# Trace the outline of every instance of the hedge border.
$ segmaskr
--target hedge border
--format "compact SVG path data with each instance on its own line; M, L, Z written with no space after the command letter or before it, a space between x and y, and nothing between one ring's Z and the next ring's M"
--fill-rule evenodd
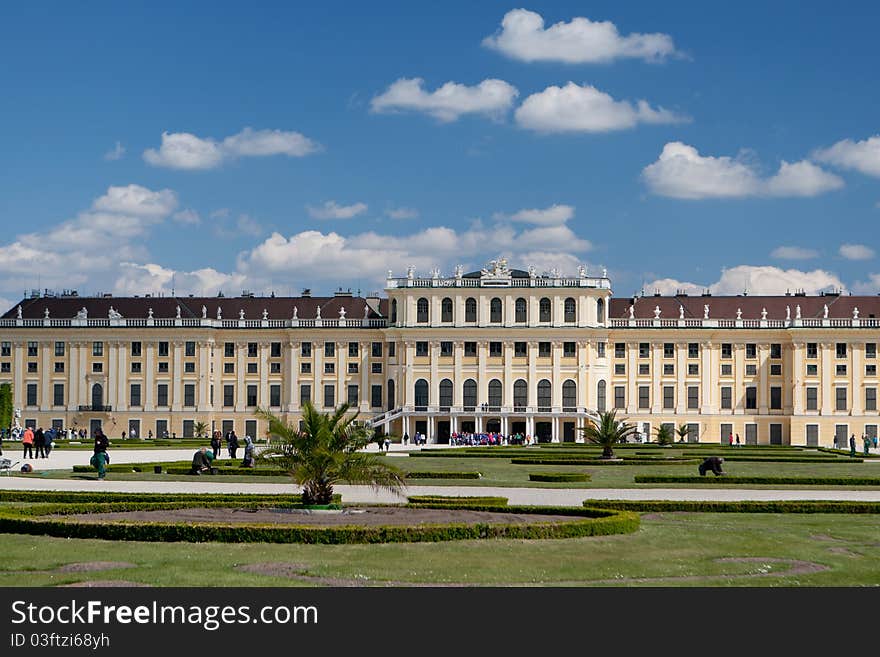
M634 475L634 483L716 483L745 484L816 485L826 485L880 486L880 478L872 477L765 477L756 476L746 477L724 475L720 476L682 476L660 475Z
M440 472L418 471L405 473L405 478L410 479L480 479L483 475L479 472L475 471L453 472Z
M454 496L432 495L414 495L406 497L409 504L454 504L463 505L506 506L508 503L508 498L499 496Z
M529 480L536 482L587 482L591 480L591 475L587 473L529 473Z
M677 512L740 513L817 513L880 514L880 502L800 500L792 501L684 501L662 500L643 500L639 501L586 499L582 505L587 508L603 508L637 512Z
M0 502L61 503L95 502L99 503L120 502L158 503L167 502L271 502L281 504L301 497L301 493L292 493L288 496L274 493L203 493L137 493L115 492L65 491L4 490L0 490ZM342 498L341 494L333 494L332 503L340 503Z
M682 459L678 460L666 459L629 459L623 460L597 459L565 459L545 458L541 459L521 458L512 458L510 463L518 465L552 465L593 466L616 465L620 466L631 465L637 466L644 465L691 465L700 463L702 459Z

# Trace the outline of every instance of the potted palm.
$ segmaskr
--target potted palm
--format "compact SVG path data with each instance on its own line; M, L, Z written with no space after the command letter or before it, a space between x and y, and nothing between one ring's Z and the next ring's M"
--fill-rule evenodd
M586 441L603 446L602 459L614 459L613 447L614 443L622 443L626 442L627 437L635 433L637 429L635 425L627 423L625 418L618 420L616 416L616 409L599 413L598 419L588 418L588 424L577 429L584 434Z

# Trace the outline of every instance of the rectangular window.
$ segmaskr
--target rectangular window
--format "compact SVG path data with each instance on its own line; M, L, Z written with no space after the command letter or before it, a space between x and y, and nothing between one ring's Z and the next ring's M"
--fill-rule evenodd
M675 387L673 386L663 386L663 408L668 410L670 409L674 409Z
M93 344L93 350L92 352L94 357L99 357L103 356L104 350L104 343L96 340Z
M745 409L757 409L757 388L752 386L745 388Z
M754 364L747 364L745 368L745 374L748 376L755 376L757 373L757 366Z
M615 343L615 358L625 358L625 343Z
M847 410L847 388L843 387L837 387L835 390L836 401L835 406L835 410L839 411L843 411Z
M141 384L130 384L130 400L129 405L132 407L139 407L142 405L141 400Z
M728 359L732 358L732 343L722 343L721 348L721 358Z
M162 361L158 363L158 372L163 373L167 373L169 370L169 363L166 361Z
M650 373L650 365L646 363L640 363L638 367L638 371L639 375L649 375Z
M396 343L392 342L391 341L388 345L388 356L392 358L396 357L395 356L396 350ZM380 355L381 357L381 352Z
M614 370L615 375L621 375L625 374L625 364L623 363L615 363Z
M650 343L639 343L639 358L648 358L650 355Z
M543 358L547 358L551 357L551 342L538 342L538 356Z
M184 393L183 406L188 408L195 407L195 384L184 384Z
M687 386L687 408L691 410L699 408L699 386Z
M157 407L168 407L168 384L157 384Z
M775 410L782 410L782 388L778 386L770 386L770 409Z
M2 341L4 342L0 342L0 356L7 356L5 357L11 356L11 342L7 341Z
M184 372L187 373L194 373L195 371L195 362L185 362L184 365Z
M38 356L38 343L35 341L29 341L27 348L27 356Z
M9 362L4 362L0 363L0 372L5 373L10 373L11 371L11 363Z
M324 399L323 403L324 407L329 408L335 407L335 386L332 384L325 384L324 387Z
M54 364L54 371L57 373L63 373L65 370L65 365L63 361L56 361Z
M325 358L330 358L335 357L335 346L336 346L335 342L324 342L324 354Z
M250 359L258 356L258 344L255 342L247 342L247 355Z
M817 376L818 374L818 365L814 364L808 364L807 367L807 375L810 376Z
M476 357L477 353L477 346L476 342L466 341L464 344L464 357Z
M185 348L184 353L185 357L195 357L196 353L196 343L193 341L185 341Z
M270 398L269 402L270 406L276 408L281 406L281 384L272 384L269 388L269 392Z
M142 343L139 341L132 341L130 347L130 355L133 357L140 357L142 354Z
M699 365L695 363L689 363L688 366L688 375L691 376L695 376L699 374Z
M33 383L28 383L26 387L26 406L37 406L37 384Z
M806 410L814 411L818 410L818 387L806 387Z
M324 373L327 374L331 374L335 373L335 363L333 362L325 362L324 365Z
M55 341L55 357L63 357L65 353L65 343L62 341Z
M28 362L27 367L28 374L29 373L36 373L38 370L38 366L37 362ZM100 365L100 363L96 363L96 365ZM93 367L93 371L95 371L94 369Z
M606 343L601 341L597 343L597 358L606 358Z
M282 346L281 342L270 342L270 358L280 358L282 355Z
M371 385L371 408L382 408L382 385Z
M224 342L224 357L235 357L235 346L233 342Z
M870 411L877 411L877 387L865 387L865 410Z
M63 406L65 402L64 401L64 384L57 383L53 385L53 406Z
M311 362L302 362L301 365L301 373L306 374L310 374L312 371L311 364L312 366Z
M371 342L371 356L374 358L381 358L383 354L383 342Z
M754 343L747 343L745 346L745 357L748 359L753 359L757 358L757 345Z
M845 376L847 373L847 368L846 364L837 364L835 368L837 377L838 376Z
M359 343L350 341L348 344L348 355L350 358L354 358L358 357L359 353Z
M234 385L230 384L225 384L223 387L223 407L233 407L235 404L235 394Z
M563 357L570 358L576 357L576 343L571 341L567 341L563 343Z
M415 345L415 355L418 357L426 357L429 355L428 350L428 341L417 341Z
M257 385L247 385L246 392L246 405L249 407L253 407L257 406Z
M721 409L732 409L732 387L728 386L721 386Z
M359 363L357 362L348 362L347 367L348 373L351 374L357 374L359 371Z
M625 409L625 386L614 386L614 408L619 409Z
M650 409L650 386L638 386L638 409Z
M169 343L166 341L160 341L158 344L158 356L163 357L167 357L169 354Z
M280 374L282 370L281 371L282 364L279 362L271 362L270 365L270 373L275 374ZM357 365L357 363L353 364Z
M489 342L489 357L498 358L502 358L502 342L494 341Z
M819 425L815 424L807 424L806 427L806 442L807 446L818 446L819 442Z
M847 354L847 343L836 343L836 358L846 358Z
M301 342L301 357L308 358L312 356L312 342Z
M818 343L807 343L806 348L806 358L818 358Z
M876 377L877 368L876 364L868 364L865 368L865 376L872 377Z
M300 404L304 404L311 401L311 384L300 384Z
M665 363L663 366L663 374L666 376L670 376L674 375L674 364L670 363Z
M664 343L664 347L663 358L673 358L675 354L674 343Z
M351 406L356 407L359 402L359 386L355 384L349 384L347 387L347 403Z
M865 343L865 359L876 359L877 349L877 343Z
M453 357L453 342L449 341L440 341L440 357Z
M104 371L103 370L103 363L99 362L96 362L92 364L92 372L96 373Z
M224 363L224 368L223 370L224 374L233 374L235 365L234 363Z
M777 343L770 343L770 359L778 359L782 358L781 344Z
M721 375L724 376L732 376L732 365L730 364L722 364L721 367Z
M371 373L374 374L381 374L382 372L382 364L381 362L377 363L373 362L375 363L371 363Z
M770 376L782 376L782 364L776 363L770 364Z
M183 430L183 438L194 438L194 428L195 424L194 420L188 419L190 420L183 420L182 428Z
M688 358L692 359L694 358L698 358L699 354L699 347L698 343L688 343Z

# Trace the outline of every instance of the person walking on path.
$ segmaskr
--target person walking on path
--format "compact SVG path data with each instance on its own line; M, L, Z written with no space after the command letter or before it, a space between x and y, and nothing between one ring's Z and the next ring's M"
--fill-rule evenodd
M849 437L850 453L850 457L853 458L856 456L856 443L854 434L851 434L850 439Z
M729 446L733 446L734 442L734 439L732 431L729 435L728 440L728 442Z
M48 458L52 450L54 444L54 440L57 434L56 430L51 427L44 432L44 449L45 457Z
M220 451L222 447L221 435L220 431L214 431L211 440L211 446L213 453L215 459L219 458Z
M865 456L869 456L869 451L872 443L870 437L864 434L863 438L863 452Z
M229 433L227 441L228 452L231 459L235 459L239 445L238 438L233 428Z
M245 445L244 448L244 456L240 467L253 468L255 464L254 455L254 446L252 438L246 434L244 438Z
M33 430L29 427L26 427L22 436L23 454L22 458L34 458L33 454L34 434Z
M104 480L106 473L105 467L109 460L109 456L107 452L109 445L109 440L100 428L95 431L94 448L94 452L90 462L98 471L98 480Z
M36 455L35 458L46 458L45 447L45 435L41 427L38 427L34 434L34 441L33 445L36 451Z

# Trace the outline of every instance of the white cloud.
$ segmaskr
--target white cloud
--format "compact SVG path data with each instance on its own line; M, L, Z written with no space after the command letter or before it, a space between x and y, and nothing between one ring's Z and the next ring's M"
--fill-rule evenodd
M523 209L510 215L506 215L502 213L495 213L492 218L500 220L506 219L517 222L530 223L538 225L553 226L565 223L574 216L575 207L561 204L555 204L547 208L541 209Z
M795 260L816 258L819 254L816 250L795 246L779 246L770 253L771 257L779 259L791 259Z
M125 147L118 141L116 140L114 148L104 154L104 159L110 161L115 161L121 159L124 155L126 151Z
M483 45L499 51L509 57L525 61L559 61L567 63L586 63L609 62L619 58L637 58L650 61L660 60L675 53L674 43L670 36L662 33L644 34L637 33L621 36L613 22L605 21L593 21L583 17L575 17L569 23L561 22L544 29L544 18L540 14L523 9L510 10L503 18L500 30L483 40Z
M124 262L120 264L117 278L113 290L115 295L142 295L147 293L171 295L172 287L175 294L182 295L189 294L211 296L215 295L221 290L236 290L244 285L244 278L238 274L226 274L209 267L188 272L171 269L154 263L142 264Z
M319 219L350 219L364 212L369 208L366 204L359 202L346 206L337 204L335 200L328 200L320 207L306 206L308 212L311 217Z
M230 214L230 210L227 208L219 208L219 209L212 211L209 215L210 218L227 218Z
M820 269L805 271L794 269L783 269L771 266L761 266L741 265L723 270L719 280L709 285L701 285L690 282L684 282L673 279L660 279L644 286L648 290L660 289L662 294L673 294L681 288L690 294L698 294L707 289L714 295L737 295L746 291L750 295L780 295L788 291L803 290L808 294L817 294L823 291L846 289L844 283L834 274Z
M443 122L455 121L464 114L482 114L496 119L503 116L511 107L518 94L517 89L503 80L487 79L475 86L469 86L449 81L433 92L428 92L423 88L424 80L420 78L401 78L396 81L383 93L373 98L371 102L371 111L376 112L391 112L405 110L424 112Z
M870 273L867 281L858 281L852 285L852 290L854 294L865 295L874 295L880 293L880 273Z
M94 210L103 212L124 214L145 217L165 218L177 208L178 201L175 193L168 189L153 191L139 185L131 184L124 187L112 186L108 188L107 193L94 201L92 206Z
M873 258L875 255L875 251L869 247L859 244L842 244L839 249L839 254L843 257L849 260L867 260Z
M201 217L197 211L190 209L185 209L172 215L173 220L179 223L189 225L197 225L201 223Z
M210 169L218 167L226 161L240 157L252 157L278 155L282 154L291 157L302 157L321 150L321 146L298 132L274 130L254 130L246 126L242 131L219 142L211 138L201 138L189 133L173 133L163 132L160 149L147 149L143 154L144 160L150 164L156 166L187 170Z
M265 232L261 224L247 214L240 214L233 224L227 221L220 221L216 222L213 228L214 234L218 237L225 239L237 238L243 236L259 237Z
M784 196L809 197L840 188L845 184L841 179L806 161L791 164L783 161L777 174L763 180L750 164L725 156L701 156L695 148L680 142L669 142L664 147L657 161L644 168L642 174L645 181L655 194L682 199L727 198L742 198L756 196Z
M0 315L4 314L13 307L14 302L10 299L2 297L0 297Z
M419 212L416 208L400 207L393 207L386 210L384 214L393 219L413 219L419 217Z
M662 108L654 109L645 100L640 100L634 105L628 101L616 101L609 95L590 85L581 86L571 82L563 87L551 86L526 98L515 112L515 120L520 127L544 133L565 132L604 132L632 128L640 123L665 124L685 122L689 119Z
M847 169L852 169L873 177L880 177L880 135L875 135L865 140L856 142L846 139L838 142L826 149L819 149L813 155L814 159Z

